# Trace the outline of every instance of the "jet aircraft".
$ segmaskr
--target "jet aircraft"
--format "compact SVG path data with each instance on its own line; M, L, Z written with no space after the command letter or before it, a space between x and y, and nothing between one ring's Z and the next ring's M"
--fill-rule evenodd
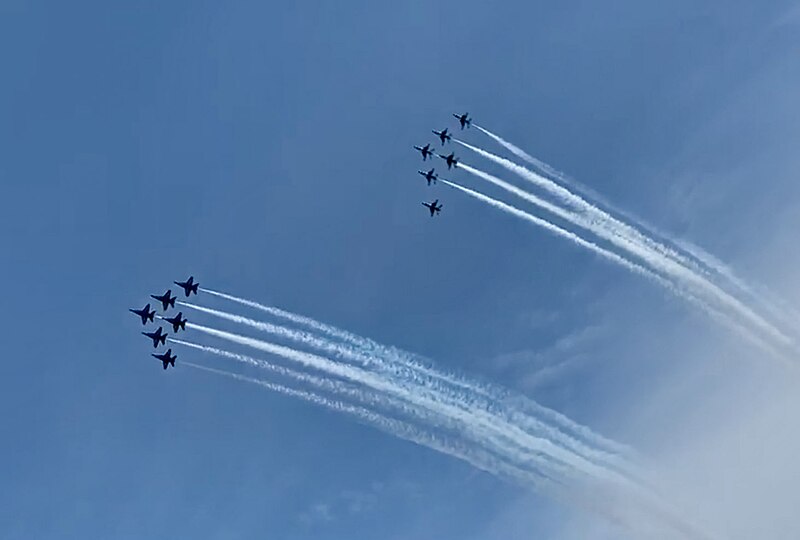
M430 212L430 216L432 217L436 214L440 213L442 206L441 204L438 204L438 198L431 203L427 203L423 202L422 205L428 208Z
M199 283L195 282L193 276L189 276L191 277L185 282L174 281L174 283L184 289L186 297L189 297L191 293L198 294Z
M163 331L162 327L160 325L156 332L142 332L142 334L148 337L153 340L153 347L157 349L159 342L163 345L165 344L167 335Z
M177 359L177 355L171 355L171 349L168 349L166 353L162 354L157 354L151 353L151 356L155 357L161 361L163 365L163 369L166 370L170 364L173 367L175 367L175 360Z
M157 300L162 303L163 312L167 310L170 306L174 308L176 297L171 297L171 291L172 290L168 289L165 294L160 296L156 295L150 295L151 297Z
M177 333L180 328L185 331L185 327L187 320L186 318L182 318L182 312L179 312L176 317L170 318L164 317L163 320L164 320L172 325L174 333Z
M446 156L441 154L438 154L440 158L444 159L446 162L448 167L448 171L452 167L457 167L458 165L458 160L459 159L454 156L454 152L450 152L452 153Z
M435 168L433 168L426 172L422 171L418 171L418 174L422 175L427 181L427 184L430 186L432 182L436 183L438 176L435 172Z
M452 138L447 129L441 130L443 131L432 130L432 133L436 134L440 139L443 146L448 141Z
M415 144L414 149L415 149L421 152L423 160L424 162L428 157L432 157L434 155L434 151L431 149L431 145L427 143L424 147L416 146Z
M129 309L130 312L134 313L140 317L144 326L148 321L153 322L154 320L155 310L151 311L149 302L143 309L139 310L133 309Z
M453 112L453 116L458 119L459 122L462 130L466 127L470 127L471 125L471 121L472 121L467 112L461 115L454 113Z

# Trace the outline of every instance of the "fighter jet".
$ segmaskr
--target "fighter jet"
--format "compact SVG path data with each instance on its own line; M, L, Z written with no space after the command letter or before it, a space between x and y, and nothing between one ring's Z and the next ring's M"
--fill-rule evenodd
M416 146L415 144L414 149L415 149L421 152L423 160L424 161L429 157L433 156L434 154L430 144L426 144L424 147Z
M171 291L172 290L168 289L165 294L160 296L156 295L150 295L151 297L157 300L162 303L163 312L167 310L170 306L174 308L176 297L171 297Z
M459 159L454 156L454 152L450 152L452 153L446 156L441 154L438 154L438 156L446 161L448 167L448 171L452 167L457 167L458 165L458 160Z
M155 311L156 310L150 311L150 305L149 303L141 310L129 309L130 312L134 313L140 317L144 326L148 320L153 323L154 319Z
M454 113L453 112L453 116L458 119L459 122L462 130L466 127L470 127L471 125L471 120L469 117L468 113L465 113L461 115Z
M189 297L192 292L196 295L198 294L199 283L194 282L193 276L189 276L191 277L185 282L174 281L174 283L184 289L186 297Z
M430 216L432 217L436 214L440 213L442 206L441 204L438 204L438 198L431 203L427 203L423 202L422 205L428 208L430 212Z
M432 130L432 133L436 134L440 139L441 140L441 144L443 145L452 138L447 129L441 130L443 131Z
M418 171L418 174L422 175L427 181L427 184L430 186L432 182L435 184L438 178L438 175L434 173L435 169L433 168L426 172L422 171Z
M159 326L156 332L142 332L142 334L148 337L153 340L153 347L157 349L159 342L163 345L165 344L167 335L163 331L162 327Z
M177 359L177 355L171 355L171 349L168 349L166 353L162 354L150 354L161 361L163 365L163 369L166 370L170 364L173 367L175 367L175 360Z
M176 317L170 318L164 317L163 320L164 320L172 325L174 333L177 333L179 329L185 330L185 326L188 319L182 318L182 312L179 312Z

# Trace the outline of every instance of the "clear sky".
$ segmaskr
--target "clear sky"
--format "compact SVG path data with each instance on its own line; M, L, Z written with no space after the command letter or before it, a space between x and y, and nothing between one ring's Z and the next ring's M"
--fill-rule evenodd
M0 186L0 278L6 284L0 326L6 350L0 369L0 538L439 539L605 538L607 524L448 458L318 408L250 386L187 370L162 372L129 309L191 273L204 285L284 307L429 357L440 366L508 386L642 452L687 507L709 506L699 520L733 537L798 538L797 497L798 403L782 372L739 338L653 285L567 243L440 186L428 188L415 172L423 165L410 146L435 141L430 129L455 126L451 112L469 111L476 121L589 186L622 208L709 250L790 304L800 305L800 289L792 270L797 264L800 8L791 2L588 2L253 2L33 2L0 2ZM445 204L443 214L432 221L419 203L437 197ZM464 138L491 150L501 151L473 129ZM209 364L219 361L182 350L184 357ZM458 170L450 176L474 187L477 182ZM465 154L471 164L497 170Z

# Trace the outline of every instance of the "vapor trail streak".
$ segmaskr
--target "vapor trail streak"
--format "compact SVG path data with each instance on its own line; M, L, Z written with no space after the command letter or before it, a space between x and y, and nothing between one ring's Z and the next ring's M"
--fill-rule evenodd
M331 410L353 416L363 422L391 435L464 461L477 468L493 475L546 490L550 489L551 483L548 479L537 474L506 463L489 453L452 442L443 440L411 424L384 416L365 408L348 404L310 392L291 388L278 384L188 362L182 362L181 365L206 372L257 385L268 390L305 401Z
M272 324L201 306L180 302L182 305L225 320L260 330L273 335L290 339L343 359L356 362L368 368L375 368L391 377L397 384L406 388L410 391L417 391L449 405L464 409L467 403L472 407L489 411L500 416L510 424L518 426L532 436L545 436L555 443L574 452L602 466L618 467L621 463L620 455L609 452L602 448L588 446L567 433L540 420L503 405L487 401L483 395L442 385L440 379L434 377L426 378L403 364L402 358L396 355L387 357L372 355L366 356L358 350L339 343L332 343L318 337ZM468 388L470 384L464 383L461 388Z
M693 259L695 270L705 273L714 273L726 280L732 286L747 295L776 317L786 322L793 322L800 318L790 307L780 305L779 299L763 297L765 293L759 294L754 287L738 276L730 266L698 246L678 238L657 228L635 215L614 205L597 192L557 170L545 162L534 157L512 143L474 123L473 126L518 157L535 167L543 174L558 182L562 183L598 204L632 222L641 229L670 243Z
M299 390L274 383L184 361L180 365L201 371L257 385L271 391L308 402L336 412L347 414L366 424L393 436L456 458L497 477L526 487L538 489L563 502L569 503L590 511L597 512L619 525L634 531L650 531L651 527L642 524L635 514L629 515L628 508L633 508L659 520L662 526L666 526L688 538L706 539L707 537L666 509L661 501L637 490L631 491L617 491L625 486L594 486L601 489L600 493L584 493L585 486L581 488L563 484L539 473L530 461L510 461L482 448L486 441L479 441L478 447L473 443L463 443L436 435L419 426L391 418L362 407L352 405L303 390ZM612 501L616 497L624 497L622 501Z
M669 291L695 305L705 312L714 320L738 332L758 346L785 361L785 357L771 344L767 342L748 328L689 293L678 288L671 282L654 272L615 253L586 240L579 236L556 225L513 206L451 181L440 179L441 182L504 212L532 223L587 249L592 252L633 272L643 276L662 286Z
M794 342L778 329L739 300L681 262L684 258L660 244L646 237L628 225L624 224L548 179L542 177L527 169L505 159L460 141L456 141L464 146L503 165L524 178L536 178L538 183L546 186L548 191L569 194L561 198L579 201L583 214L570 211L559 207L487 173L466 165L459 165L466 171L493 184L574 224L580 226L644 261L652 267L676 280L684 286L694 289L730 310L775 340L782 346L791 346ZM708 302L697 296L703 303Z
M437 398L436 393L427 388L409 387L401 381L387 380L375 374L353 366L340 364L323 357L260 340L191 323L187 323L191 328L210 335L285 358L311 368L364 385L402 400L418 408L418 414L428 413L427 422L443 425L451 429L461 429L477 442L490 443L505 452L520 464L533 460L544 470L553 469L561 475L573 476L577 474L629 484L629 479L614 470L603 467L542 437L536 437L484 410L454 406Z
M409 369L418 372L412 378L429 377L432 384L440 383L452 386L454 391L459 390L466 391L504 406L512 422L525 424L530 429L547 431L551 436L554 429L562 437L584 439L574 443L585 449L591 447L593 452L604 454L606 460L613 461L619 456L632 454L630 448L605 438L559 413L521 396L512 396L508 392L489 385L466 380L453 374L439 371L425 364L420 357L398 348L384 345L375 341L305 316L228 294L208 289L200 289L213 295L310 328L330 337L341 340L344 344L332 344L315 337L311 340L309 334L257 321L237 321L270 333L335 354L339 357L359 361L363 366L377 361L384 371L398 374L398 364L405 374ZM186 303L180 303L191 308L197 308L207 313L219 316L222 312ZM551 427L529 415L528 410L539 418L552 422L557 428Z

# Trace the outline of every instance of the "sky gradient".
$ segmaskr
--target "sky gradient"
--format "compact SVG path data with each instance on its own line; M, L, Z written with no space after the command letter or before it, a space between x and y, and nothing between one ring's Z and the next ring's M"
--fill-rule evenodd
M0 58L7 74L0 88L0 182L0 238L5 256L0 275L7 284L1 326L7 350L0 372L1 446L0 536L4 538L249 538L257 535L291 539L509 538L602 539L624 534L601 519L492 477L450 458L386 435L340 415L233 381L179 369L162 372L129 309L192 273L204 285L296 311L430 358L437 366L512 388L640 451L669 498L722 538L800 538L795 481L800 478L797 379L738 337L662 290L574 246L417 176L423 165L411 145L435 141L430 129L456 126L450 113L468 110L478 122L597 191L616 205L715 254L789 305L800 306L796 246L798 186L800 9L790 2L503 2L395 2L285 3L141 2L134 8L99 2L9 2L0 5ZM433 221L418 203L441 198L445 210ZM464 139L496 152L503 150L472 129ZM459 170L448 177L501 196ZM470 163L503 176L502 170L456 149ZM199 364L218 362L200 354L178 351Z

